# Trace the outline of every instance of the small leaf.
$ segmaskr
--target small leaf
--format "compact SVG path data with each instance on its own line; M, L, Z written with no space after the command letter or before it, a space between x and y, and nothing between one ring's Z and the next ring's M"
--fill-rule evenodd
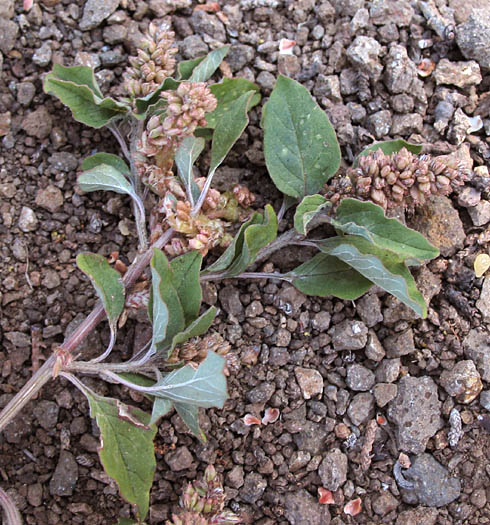
M140 119L145 119L148 114L154 109L156 105L160 103L161 100L160 95L162 91L173 90L177 89L180 83L174 79L168 76L156 90L143 97L135 99L134 103L136 108L136 113L133 115Z
M181 344L194 337L197 337L207 332L211 326L217 313L217 310L213 305L185 328L185 330L175 335L169 349L169 355L171 354L177 345Z
M221 82L210 86L210 90L217 100L217 106L214 111L206 115L207 124L206 128L214 128L224 115L231 108L231 103L247 92L252 91L256 92L252 98L248 109L250 109L260 102L260 88L255 84L243 78L224 78Z
M199 365L197 369L190 365L187 365L170 373L153 386L161 387L153 392L155 396L160 396L171 400L175 403L184 403L206 408L215 407L222 408L228 396L226 388L226 379L223 373L225 362L224 358L210 351L204 361Z
M380 248L392 251L404 259L414 259L418 261L429 260L438 256L439 252L435 247L431 245L423 235L405 226L396 219L386 217L382 208L371 202L364 202L349 198L343 200L337 210L335 219L330 221L336 228L346 234L358 235Z
M173 259L170 264L173 273L172 282L180 299L187 324L195 320L198 315L202 299L202 292L199 277L203 256L197 251L191 251Z
M177 412L183 421L190 430L198 439L204 443L207 441L206 437L199 424L199 408L194 405L183 403L175 403L174 405Z
M145 525L140 521L136 521L131 519L125 518L119 518L118 523L117 525Z
M175 155L175 162L177 166L179 176L186 190L187 194L192 207L198 199L201 192L194 179L193 168L195 162L204 148L205 144L205 139L192 136L184 138Z
M490 267L490 256L487 254L479 254L475 259L474 263L474 267L475 277L480 278Z
M82 164L82 168L84 171L88 171L94 168L103 164L111 166L121 173L129 177L131 176L131 171L127 164L119 157L115 155L108 153L100 152L88 157L83 160Z
M149 415L137 408L126 405L115 399L103 397L84 390L89 402L91 416L95 418L101 433L101 445L99 449L99 456L107 474L117 482L122 496L126 501L137 506L139 518L143 520L148 513L150 488L152 484L156 465L153 441L157 430L156 426L149 424Z
M415 154L420 154L422 150L422 145L412 144L402 139L395 139L386 141L376 142L372 144L363 150L356 158L353 166L357 168L357 164L359 157L367 155L379 149L381 149L386 155L390 155L399 152L402 148L406 148L409 151Z
M333 128L326 114L318 105L305 87L293 80L280 75L268 101L264 108L262 125L264 130L264 151L267 168L273 181L280 191L292 197L301 198L318 192L329 178L337 172L340 164L340 148Z
M333 296L343 299L354 300L364 294L372 286L371 282L356 271L350 266L337 258L326 254L320 253L290 272L291 282L298 290L308 295L318 296L322 297Z
M172 409L173 405L171 401L167 399L159 397L154 397L152 413L149 425L155 424Z
M212 51L194 68L190 77L189 76L189 81L194 82L205 82L213 75L230 49L230 46L224 46L220 48Z
M177 80L181 81L182 80L188 80L192 74L193 70L207 57L203 56L198 58L182 61L178 63L177 70Z
M96 80L94 71L91 67L85 66L78 66L66 67L59 64L54 64L50 74L55 78L62 81L71 82L81 86L86 86L100 98L104 98Z
M117 319L124 309L125 295L124 286L119 272L112 268L107 261L102 255L89 253L77 255L76 262L81 271L88 276L96 290L98 296L102 302L110 324L111 330L115 330Z
M315 216L323 211L329 204L326 198L317 194L315 195L311 195L304 197L300 204L297 207L294 218L294 227L301 235L307 235L308 231L308 225Z

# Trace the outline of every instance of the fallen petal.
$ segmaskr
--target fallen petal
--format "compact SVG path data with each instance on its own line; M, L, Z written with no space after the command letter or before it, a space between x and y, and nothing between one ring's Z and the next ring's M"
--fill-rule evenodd
M321 487L318 488L319 502L321 504L334 504L334 499L331 491Z
M251 414L246 414L243 418L244 423L246 426L259 425L261 424L261 420Z
M292 55L294 46L296 43L296 41L292 40L285 39L281 39L279 45L279 54L284 55Z
M349 515L354 516L360 513L362 509L362 502L360 497L356 499L348 502L344 507L344 513Z
M24 0L23 5L23 7L25 11L29 11L32 8L33 4L33 0Z
M278 409L276 408L268 408L267 410L266 408L264 415L262 419L262 423L265 425L269 423L273 423L278 420L280 413Z

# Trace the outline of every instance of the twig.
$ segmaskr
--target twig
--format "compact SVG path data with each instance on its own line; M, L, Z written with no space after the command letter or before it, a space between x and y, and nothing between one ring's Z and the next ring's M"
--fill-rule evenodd
M15 504L8 494L0 487L0 504L4 512L5 521L6 525L22 525L22 519L20 514Z
M367 471L371 463L372 458L371 453L376 434L376 431L378 427L376 420L372 419L367 423L364 440L360 453L360 466L363 471Z

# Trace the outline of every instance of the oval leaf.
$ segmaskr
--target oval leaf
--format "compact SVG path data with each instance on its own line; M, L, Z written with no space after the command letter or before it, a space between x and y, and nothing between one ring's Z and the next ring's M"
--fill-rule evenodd
M189 77L189 81L194 82L204 82L208 80L214 73L218 68L224 58L228 52L231 46L224 46L220 48L215 50L214 50L207 55L193 70L191 76Z
M326 114L318 105L307 90L297 82L281 75L264 109L263 120L265 161L271 178L280 191L292 197L300 198L318 192L329 178L337 172L340 164L340 148L333 128Z
M307 235L308 231L308 225L316 215L320 213L328 207L329 203L325 197L318 195L305 196L297 208L294 217L294 227L301 235Z
M192 251L175 258L169 263L173 273L172 278L172 283L180 299L184 313L186 324L195 320L198 315L202 299L202 292L199 277L203 256L197 251Z
M93 155L84 159L82 163L82 168L85 172L103 164L111 166L121 173L125 175L130 177L131 173L130 169L126 163L121 158L116 155L104 152L100 152Z
M387 155L398 153L402 148L406 148L407 150L417 155L421 153L423 147L422 145L412 144L402 139L393 139L395 140L382 141L373 143L362 151L356 158L354 163L354 167L357 167L358 158L369 154L379 149L380 149Z
M204 443L207 441L205 435L200 426L199 421L199 407L190 404L182 403L174 403L175 408L177 412L183 421L189 429L198 439Z
M193 171L193 167L196 160L204 148L205 144L205 139L192 136L185 138L177 150L175 157L175 162L177 166L179 176L185 188L189 200L192 206L196 203L201 192L195 181Z

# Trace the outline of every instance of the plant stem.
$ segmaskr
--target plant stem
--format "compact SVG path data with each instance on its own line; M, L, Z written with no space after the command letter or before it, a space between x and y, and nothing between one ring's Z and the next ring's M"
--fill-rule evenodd
M4 429L33 396L52 378L54 368L58 361L58 355L54 352L32 377L10 401L5 407L0 414L0 432ZM105 316L104 309L100 300L89 315L65 341L58 350L71 355L80 344L93 330L97 325ZM164 247L174 234L174 230L169 229L144 253L138 256L125 274L123 280L126 290L130 290L150 262L155 248L160 249ZM80 355L74 355L73 360L77 359Z
M131 159L131 155L125 140L124 139L118 127L113 123L112 123L108 126L108 128L111 132L118 142L124 155L129 162Z
M22 519L20 514L15 504L8 494L0 487L0 504L4 512L5 521L6 525L22 525Z

